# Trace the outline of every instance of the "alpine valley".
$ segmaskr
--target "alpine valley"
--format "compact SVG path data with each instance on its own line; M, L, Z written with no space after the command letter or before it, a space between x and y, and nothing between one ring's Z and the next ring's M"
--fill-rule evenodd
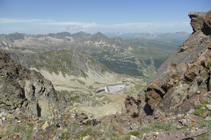
M125 37L125 39L109 34L105 35L99 32L93 35L85 32L80 32L73 34L67 32L33 35L20 33L6 34L0 34L0 131L0 139L51 140L74 139L93 140L97 139L108 140L112 139L135 140L141 139L146 140L180 140L184 139L197 140L201 139L206 140L211 140L211 84L210 80L211 68L211 10L207 12L190 12L189 15L193 32L190 36L184 32L160 34L124 34L132 37ZM114 94L105 92L104 87L108 85L122 83L128 86L124 89ZM182 45L180 41L187 39Z
M79 32L71 35L70 33L66 32L54 34L31 35L27 34L16 33L5 35L4 34L0 35L0 39L1 43L0 48L3 51L14 53L29 54L37 53L54 50L63 49L70 49L80 53L86 54L91 56L104 65L110 70L117 73L140 77L140 76L151 77L155 74L156 69L172 54L176 51L181 43L172 41L162 41L136 38L127 40L117 37L112 38L108 38L103 34L99 32L93 35L83 32Z

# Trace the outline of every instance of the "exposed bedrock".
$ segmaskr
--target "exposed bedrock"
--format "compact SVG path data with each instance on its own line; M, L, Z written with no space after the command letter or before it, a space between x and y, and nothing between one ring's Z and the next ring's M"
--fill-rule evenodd
M182 113L186 113L192 109L197 102L202 103L211 102L210 92L211 90L211 83L210 79L211 69L211 31L210 33L211 25L210 23L211 19L211 11L207 12L190 12L189 16L191 19L191 25L193 28L193 32L187 40L181 45L176 53L171 56L162 64L153 78L149 81L147 85L138 95L137 102L141 102L138 106L139 116L153 115L158 110L167 113L171 112L175 114Z
M54 108L58 109L62 111L64 108L65 99L55 90L51 82L45 79L39 72L27 70L26 68L16 63L5 53L0 52L0 108L0 112L7 112L15 115L16 116L25 116L32 117L37 116L47 118L45 117L51 116L52 112Z

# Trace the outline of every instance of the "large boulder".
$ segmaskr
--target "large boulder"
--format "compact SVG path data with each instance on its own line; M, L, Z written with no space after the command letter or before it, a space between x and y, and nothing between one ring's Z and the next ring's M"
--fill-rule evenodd
M45 79L40 73L33 70L31 71L20 65L16 63L5 53L0 52L0 76L1 74L0 81L0 112L7 112L16 116L23 116L32 117L37 116L47 118L45 117L51 116L52 112L54 108L58 109L62 111L64 108L65 99L55 90L51 82Z

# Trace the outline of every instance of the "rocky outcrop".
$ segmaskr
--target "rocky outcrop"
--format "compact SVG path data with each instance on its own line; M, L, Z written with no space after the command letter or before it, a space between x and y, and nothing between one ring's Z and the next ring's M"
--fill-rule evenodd
M211 66L211 50L210 13L211 11L207 12L190 12L189 16L191 19L191 25L193 28L193 32L190 36L180 47L177 52L168 58L161 66L158 70L154 77L152 78L143 91L138 94L139 97L137 101L142 102L138 107L140 116L151 115L159 110L165 114L166 113L172 112L176 114L181 113L185 114L189 111L194 109L194 107L197 103L202 104L211 102L210 94L211 86L210 82Z
M137 107L140 103L132 96L130 95L128 95L125 100L125 105L126 111L129 115L133 117L137 117L138 116L138 112Z
M207 28L211 28L211 9L210 11L206 13L205 18L205 26L207 26Z
M194 32L201 30L205 33L208 34L210 34L211 32L211 10L206 13L207 12L199 12L197 11L191 12L187 15L191 18L191 25L193 29Z
M195 32L202 29L204 26L204 22L205 14L207 13L203 12L193 11L194 12L190 12L188 15L191 19L191 25L193 29L194 33Z
M16 63L5 53L0 52L0 76L1 74L0 81L0 111L9 113L15 116L25 116L32 117L37 116L46 118L51 115L53 109L55 108L59 110L63 110L64 106L65 100L54 88L51 82L47 80L39 73L35 71L31 71L20 65Z
M211 99L211 84L210 80L211 70L211 38L208 26L205 23L205 15L208 13L198 12L191 12L190 17L193 19L196 17L197 20L193 20L191 22L194 32L180 47L176 53L171 56L168 60L166 60L158 70L156 74L142 91L138 95L138 99L128 95L125 100L125 105L126 111L120 114L115 115L103 118L102 121L112 123L113 128L121 133L126 134L131 131L139 132L143 131L143 127L148 124L152 126L157 123L162 125L170 123L173 123L177 125L176 129L171 131L161 130L149 133L145 133L142 138L147 140L150 139L176 139L184 139L196 137L205 133L209 133L210 135L209 127L200 127L200 123L206 120L210 120L211 113L210 109ZM193 128L184 129L184 128L191 127Z

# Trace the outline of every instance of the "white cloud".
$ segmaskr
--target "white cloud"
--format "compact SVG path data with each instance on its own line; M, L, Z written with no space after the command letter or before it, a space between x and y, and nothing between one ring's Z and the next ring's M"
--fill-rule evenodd
M95 33L99 31L102 32L149 32L147 31L156 32L173 32L182 31L191 32L192 30L189 21L181 22L162 23L158 22L152 23L126 23L109 25L103 24L98 24L94 22L89 23L83 22L58 22L53 20L37 19L14 19L0 18L0 23L4 24L5 23L13 23L15 28L15 23L23 23L23 28L25 23L31 26L36 26L36 28L34 32L38 32L39 29L41 34L42 32L43 34L43 28L47 26L48 30L57 31L67 31L72 33L80 31L83 31L91 33ZM30 30L32 29L34 28L30 28Z
M65 26L64 29L67 30L76 30L77 31L82 29L82 26L81 25L73 24L74 25L69 24Z
M99 32L97 31L106 32L144 32L148 31L157 32L171 32L184 31L191 32L191 27L189 22L175 22L173 23L127 23L111 25L95 24L97 23L81 24L81 23L77 25L78 24L73 25L78 27L78 30L81 30L87 32ZM71 32L71 28L69 31Z
M41 23L39 24L48 25L83 25L83 23L77 22L59 22L53 21L51 22L47 22Z

